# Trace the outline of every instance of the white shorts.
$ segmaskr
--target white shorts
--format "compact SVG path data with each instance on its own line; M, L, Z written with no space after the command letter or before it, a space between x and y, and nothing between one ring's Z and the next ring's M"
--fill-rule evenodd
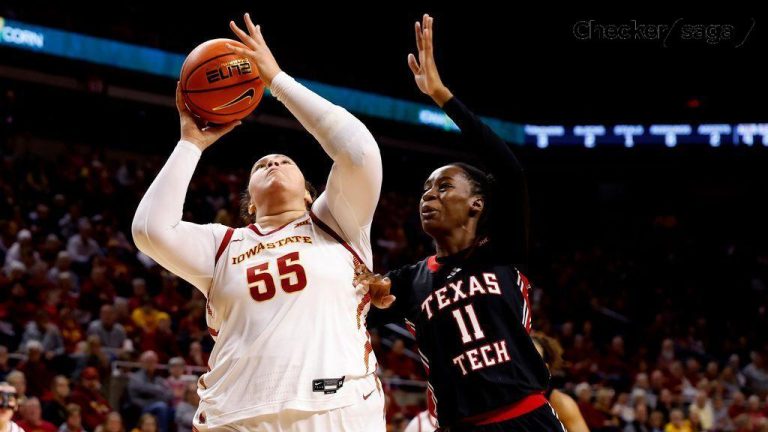
M384 393L380 383L373 381L377 384L374 390L356 404L340 408L324 411L312 411L284 410L280 412L251 418L227 425L212 428L208 428L203 424L195 423L192 431L205 432L223 432L227 431L248 432L378 432L386 432L386 425L384 407ZM372 374L373 380L379 380Z

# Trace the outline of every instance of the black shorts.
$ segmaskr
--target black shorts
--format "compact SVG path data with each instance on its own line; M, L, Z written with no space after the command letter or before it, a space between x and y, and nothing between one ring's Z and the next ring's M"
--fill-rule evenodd
M458 426L438 429L442 432L567 432L563 425L557 417L549 403L548 403L536 409L519 417L496 423L479 426Z

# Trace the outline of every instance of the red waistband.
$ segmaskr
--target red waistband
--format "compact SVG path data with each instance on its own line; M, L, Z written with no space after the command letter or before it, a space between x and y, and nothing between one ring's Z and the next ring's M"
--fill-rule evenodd
M535 394L526 397L519 401L501 408L485 413L463 419L461 423L467 423L478 426L496 423L519 417L532 411L542 406L547 403L547 399L541 394Z

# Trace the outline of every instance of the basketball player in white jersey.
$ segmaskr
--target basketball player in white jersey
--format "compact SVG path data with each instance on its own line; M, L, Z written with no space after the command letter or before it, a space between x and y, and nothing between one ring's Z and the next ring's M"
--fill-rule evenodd
M15 388L5 381L0 382L0 432L24 432L24 429L11 420L18 407L17 393Z
M210 370L199 379L200 404L193 423L196 430L301 431L384 431L383 394L375 373L376 361L365 326L370 297L352 284L356 262L372 267L370 227L380 191L382 172L380 152L374 139L364 125L344 109L325 100L281 71L260 33L246 13L247 34L231 22L230 27L249 48L236 51L253 61L270 90L317 140L333 161L325 192L313 202L301 171L288 156L274 154L262 157L253 166L248 186L249 211L254 223L240 229L216 224L198 225L181 220L185 194L202 151L240 123L234 122L223 126L199 128L183 103L177 87L177 106L181 121L181 140L139 204L131 231L140 250L199 289L207 298L207 322L215 343L209 362Z

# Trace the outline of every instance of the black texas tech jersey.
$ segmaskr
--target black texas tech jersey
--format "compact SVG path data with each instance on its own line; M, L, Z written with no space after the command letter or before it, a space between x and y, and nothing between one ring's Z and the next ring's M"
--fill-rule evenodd
M545 391L549 381L549 372L530 339L531 313L529 298L530 285L526 277L511 265L500 263L492 258L492 248L481 246L472 252L437 260L434 256L387 274L392 280L392 293L398 298L392 308L382 311L372 309L368 319L372 325L378 320L390 321L404 318L406 326L416 338L419 353L428 376L429 394L428 406L442 426L450 426L464 418L486 413L513 403L527 396Z
M479 245L452 256L439 259L432 257L389 273L392 283L392 293L398 298L388 310L371 309L367 319L370 325L387 322L405 323L415 335L420 355L428 374L430 396L428 402L442 427L449 427L462 420L513 404L528 396L544 392L548 387L549 373L529 336L531 322L529 297L530 283L517 269L527 262L528 224L528 201L525 173L511 147L454 96L441 108L459 127L466 148L475 154L493 179L488 226Z

